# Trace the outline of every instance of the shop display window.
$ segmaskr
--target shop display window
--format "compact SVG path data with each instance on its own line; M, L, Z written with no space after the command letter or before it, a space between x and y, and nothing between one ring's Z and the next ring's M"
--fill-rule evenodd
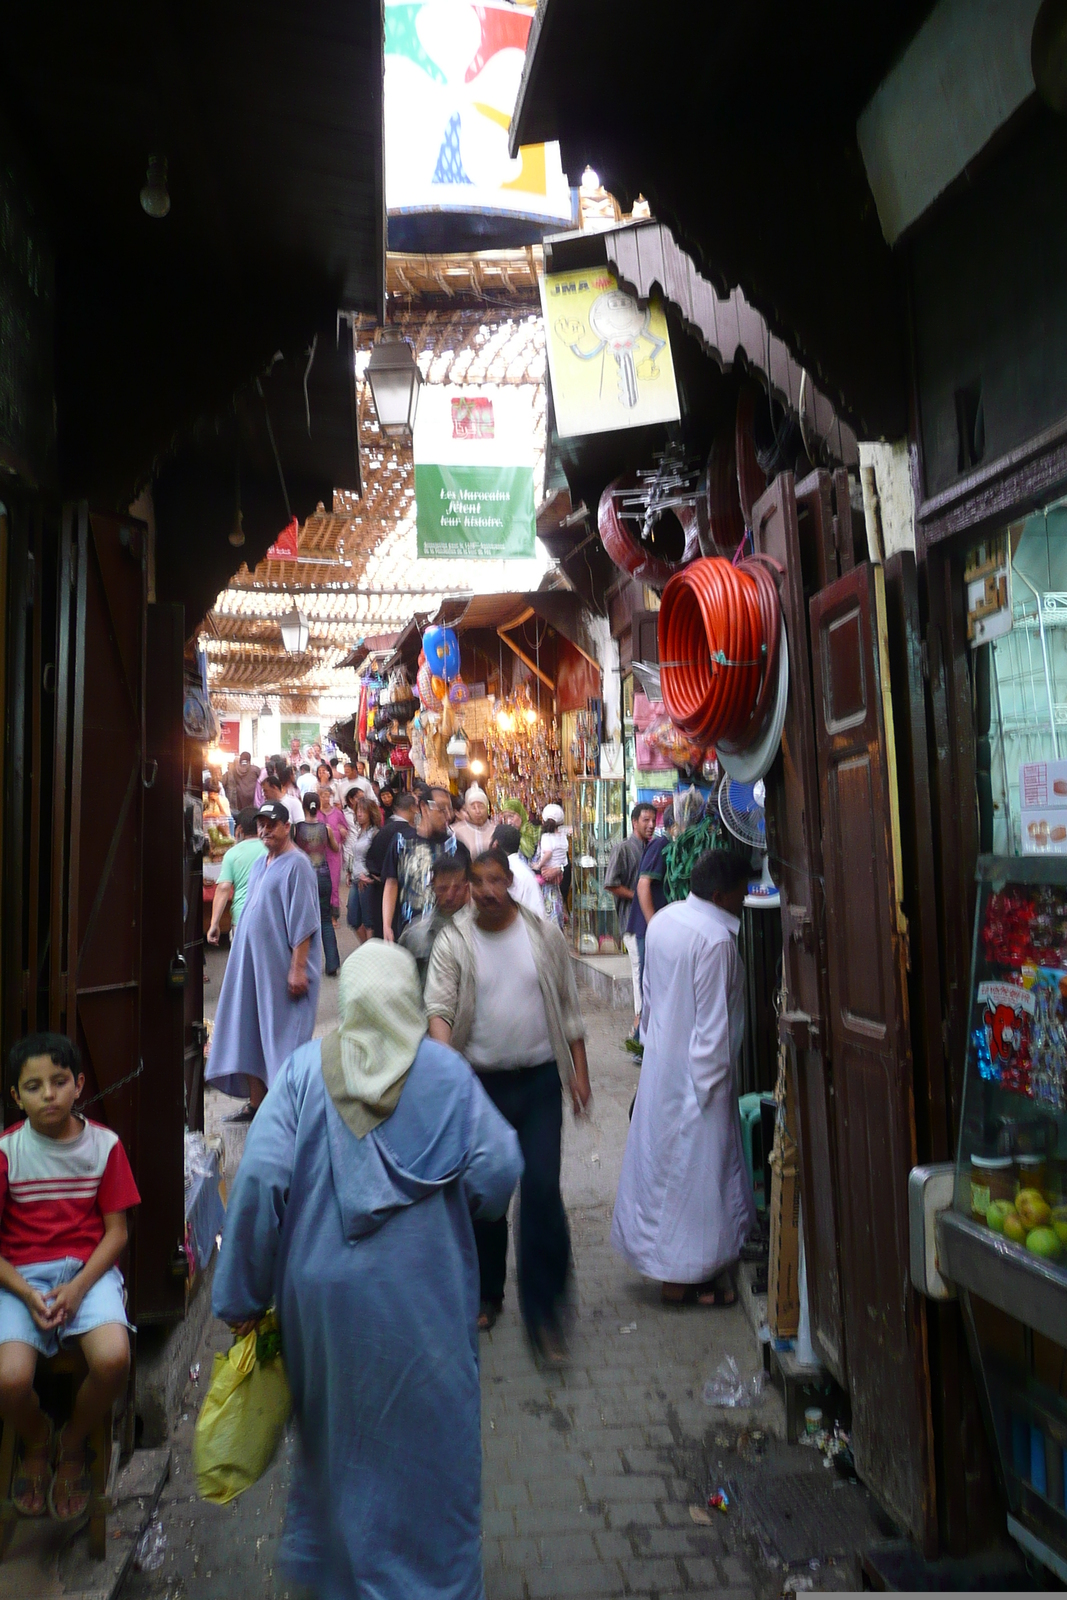
M618 917L614 898L603 886L612 849L623 837L624 781L615 779L577 779L565 801L565 813L571 829L570 843L572 867L571 924L574 946L581 954L613 953L618 947Z
M1055 1265L1067 1278L1067 1195L1065 1189L1067 1150L1067 859L986 858L982 859L976 923L967 1068L956 1186L956 1207L1033 1258Z
M966 1298L989 1418L1011 1514L1043 1546L1067 1560L1067 1350L1052 1337L1061 1322L1067 1339L1067 1317L1034 1316L1039 1300L1047 1307L1050 1287L1067 1298L1067 856L1031 855L979 858L966 1069L953 1205L982 1244L983 1267Z
M1055 502L971 548L965 560L968 634L973 653L973 676L979 761L979 809L991 802L991 815L984 819L984 848L1000 855L1067 854L1067 502ZM984 792L982 743L988 729L988 803ZM980 658L983 647L989 649L989 672Z

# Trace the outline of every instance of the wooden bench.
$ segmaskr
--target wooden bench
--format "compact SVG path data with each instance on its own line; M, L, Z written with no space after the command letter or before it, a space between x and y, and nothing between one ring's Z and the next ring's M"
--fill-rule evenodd
M90 1551L95 1558L102 1559L106 1552L106 1519L111 1508L108 1490L112 1451L113 1416L109 1414L91 1433L88 1442L92 1457L89 1469L93 1489L87 1509ZM24 1520L12 1501L12 1490L15 1473L16 1431L10 1423L4 1422L0 1439L0 1558L4 1553L17 1523ZM60 1380L70 1389L70 1402L66 1408L68 1413L76 1391L87 1371L84 1358L79 1348L75 1347L50 1358L38 1357L37 1375Z

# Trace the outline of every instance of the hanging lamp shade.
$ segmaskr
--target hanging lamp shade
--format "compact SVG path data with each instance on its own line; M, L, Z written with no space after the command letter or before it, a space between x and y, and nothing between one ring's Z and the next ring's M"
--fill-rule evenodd
M386 437L410 437L413 430L421 377L410 343L395 330L383 330L383 337L373 348L366 371L382 435Z
M280 626L283 646L287 654L301 655L307 650L309 635L309 625L307 620L294 605L293 609L281 619Z

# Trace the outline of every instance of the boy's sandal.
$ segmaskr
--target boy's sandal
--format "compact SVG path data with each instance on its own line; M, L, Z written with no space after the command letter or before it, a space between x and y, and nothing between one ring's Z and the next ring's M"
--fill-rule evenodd
M87 1514L93 1491L93 1486L88 1465L89 1448L87 1442L82 1447L80 1453L65 1451L63 1444L64 1430L60 1430L57 1439L56 1465L48 1491L48 1511L52 1518L61 1523L72 1523L80 1520ZM61 1474L61 1468L66 1463L80 1462L80 1471L75 1474ZM60 1513L55 1504L57 1490L66 1496L67 1509L65 1513Z
M21 1449L16 1461L11 1493L12 1504L21 1516L32 1518L44 1516L48 1511L48 1496L52 1475L51 1464L54 1440L54 1428L50 1418L48 1422L48 1436L41 1445L28 1447L20 1440ZM39 1504L35 1509L32 1503L39 1495Z

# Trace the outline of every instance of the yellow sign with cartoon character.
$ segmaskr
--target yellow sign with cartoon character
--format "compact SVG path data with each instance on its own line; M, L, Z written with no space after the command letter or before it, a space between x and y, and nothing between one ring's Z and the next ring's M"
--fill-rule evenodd
M540 283L556 431L563 438L679 420L680 409L665 312L656 299L644 304L621 287L609 268L597 268L545 275Z

